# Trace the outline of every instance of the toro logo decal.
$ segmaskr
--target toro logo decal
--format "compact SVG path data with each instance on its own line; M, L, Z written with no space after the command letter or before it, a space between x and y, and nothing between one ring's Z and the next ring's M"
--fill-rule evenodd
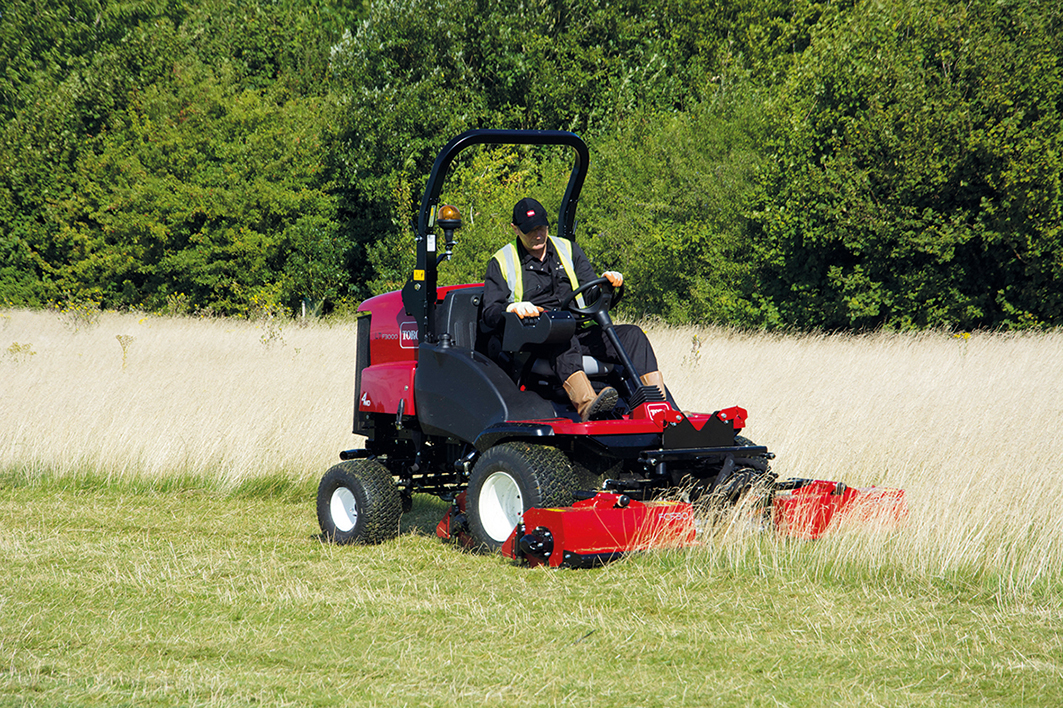
M400 324L399 342L401 348L406 349L416 349L418 345L418 326L414 320L409 322L404 322Z
M693 520L693 514L689 511L673 511L671 512L661 512L657 514L657 519L660 521L676 521Z
M681 420L683 416L679 412L674 410L669 403L664 402L660 403L646 403L646 413L651 420L660 425L668 423L674 424Z
M666 403L646 403L646 409L650 418L655 420L671 410L671 406Z

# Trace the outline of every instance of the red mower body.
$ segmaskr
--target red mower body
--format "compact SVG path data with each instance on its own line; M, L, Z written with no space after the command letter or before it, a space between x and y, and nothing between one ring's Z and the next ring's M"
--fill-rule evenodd
M663 501L639 502L618 494L598 493L594 498L577 502L570 507L527 510L501 550L502 555L533 567L541 566L576 568L602 565L631 552L688 547L698 544L694 509L690 503ZM853 526L893 529L907 518L908 511L903 490L873 487L857 489L833 481L815 480L795 489L776 492L771 503L771 519L777 534L801 539L818 539L828 532ZM442 532L446 519L440 525L440 537L450 538Z
M854 524L864 527L894 528L908 517L908 511L904 491L900 489L871 487L865 488L852 488L838 482L815 480L794 489L776 490L772 506L773 520L780 532L788 536L807 539L818 539L829 530L842 528Z
M356 429L358 413L417 416L416 399L414 392L415 375L418 357L418 324L413 316L406 314L400 291L382 294L365 300L359 305L358 312L365 315L359 322L364 321L368 327L364 340L358 343L368 349L367 366L359 369L358 394L355 403ZM441 298L453 290L482 287L482 283L439 288Z

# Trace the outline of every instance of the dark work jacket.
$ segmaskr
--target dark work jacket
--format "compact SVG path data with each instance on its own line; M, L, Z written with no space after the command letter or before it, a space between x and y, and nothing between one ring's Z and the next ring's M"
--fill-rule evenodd
M572 292L571 284L551 241L547 240L546 255L542 261L528 253L517 238L517 248L523 279L523 300L549 310L558 309L562 299ZM510 301L511 292L496 259L492 258L488 264L485 277L482 318L489 328L497 328ZM573 244L573 266L580 285L598 277L595 269L578 244Z

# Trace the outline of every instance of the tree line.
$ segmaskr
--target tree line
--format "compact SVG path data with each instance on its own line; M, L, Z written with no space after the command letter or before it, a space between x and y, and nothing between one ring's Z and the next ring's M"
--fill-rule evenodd
M626 316L656 316L671 322L804 329L1030 328L1063 325L1063 12L1057 3L1023 0L814 2L805 0L537 0L523 4L489 0L123 0L13 0L0 9L0 298L11 307L87 299L104 307L246 315L256 308L349 308L365 297L401 286L412 264L411 226L434 154L452 136L471 128L565 129L579 133L591 148L591 170L579 209L576 237L598 267L626 273ZM457 257L442 270L448 282L477 281L491 253L509 238L510 205L528 193L556 210L572 156L547 148L471 150L457 166L444 195L464 212Z

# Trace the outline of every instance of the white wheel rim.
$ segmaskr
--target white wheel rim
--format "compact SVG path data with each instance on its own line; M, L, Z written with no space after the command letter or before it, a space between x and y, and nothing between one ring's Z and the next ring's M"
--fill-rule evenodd
M333 492L330 502L330 511L333 522L337 529L342 532L350 532L355 527L358 517L357 502L351 490L346 487L339 487Z
M518 522L524 510L522 494L516 480L507 472L499 471L490 475L485 481L481 489L478 502L478 510L481 523L488 536L497 542L504 542L509 536Z

